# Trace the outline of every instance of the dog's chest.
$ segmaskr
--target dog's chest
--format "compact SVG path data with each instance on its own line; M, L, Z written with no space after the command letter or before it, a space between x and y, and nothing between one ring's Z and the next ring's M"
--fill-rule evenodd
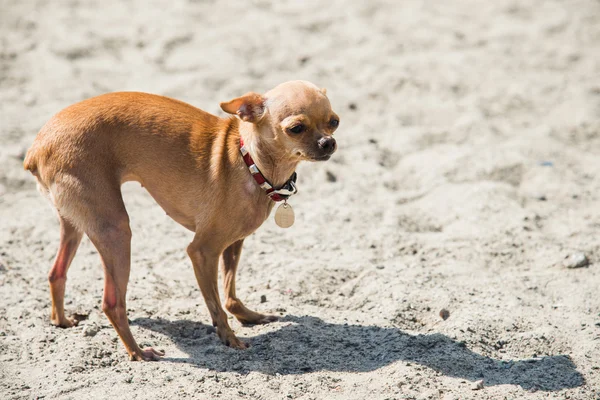
M259 228L264 222L268 218L271 207L269 205L261 204L258 205L254 204L244 208L242 218L240 219L241 223L239 227L240 229L240 235L245 237L251 234Z
M255 232L265 221L268 217L272 208L273 202L268 199L264 192L258 192L246 198L241 199L232 206L235 210L231 209L228 211L229 217L227 222L232 233L236 237L243 238Z

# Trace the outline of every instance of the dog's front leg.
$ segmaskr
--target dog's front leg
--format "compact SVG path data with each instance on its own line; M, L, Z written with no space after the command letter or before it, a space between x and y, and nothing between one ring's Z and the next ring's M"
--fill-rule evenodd
M221 258L221 262L223 270L224 287L225 293L225 307L231 313L243 324L264 324L278 320L277 316L260 314L247 308L236 296L236 273L242 250L243 240L240 240L229 246L223 253Z
M201 291L212 318L213 326L215 326L220 340L226 345L233 348L244 349L248 347L245 343L241 341L235 336L228 323L226 314L221 305L218 290L218 266L220 251L214 251L213 247L207 245L196 237L192 243L188 246L187 252L192 261L196 278Z

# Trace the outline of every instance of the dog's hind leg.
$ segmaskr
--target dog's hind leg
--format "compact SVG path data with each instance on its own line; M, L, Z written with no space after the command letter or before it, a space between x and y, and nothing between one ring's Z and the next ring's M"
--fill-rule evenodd
M131 361L153 361L158 360L165 354L150 348L141 349L136 342L130 329L126 307L126 293L130 272L130 258L131 232L129 224L129 218L125 209L119 187L114 187L104 192L102 201L96 201L90 209L90 213L93 213L93 219L96 223L89 224L85 229L86 233L99 252L102 261L104 272L104 290L102 308L125 346Z
M135 341L129 326L126 310L126 293L130 271L130 256L131 234L128 215L122 198L119 179L103 173L102 169L88 169L76 175L72 174L61 174L54 177L54 183L50 189L50 196L58 211L76 224L76 227L87 235L98 251L104 268L104 291L102 308L124 344L131 360L157 360L163 354L150 348L142 350Z
M72 319L66 317L64 311L64 300L67 272L81 241L83 233L63 217L59 215L60 229L60 240L59 249L56 257L48 276L51 296L52 300L51 321L54 325L65 328L74 326L77 322Z

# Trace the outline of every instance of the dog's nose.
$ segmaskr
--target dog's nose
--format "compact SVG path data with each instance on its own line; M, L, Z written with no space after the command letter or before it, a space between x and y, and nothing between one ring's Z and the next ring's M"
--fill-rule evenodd
M332 154L336 149L336 142L334 138L326 136L319 139L318 144L319 148L321 149L328 154Z

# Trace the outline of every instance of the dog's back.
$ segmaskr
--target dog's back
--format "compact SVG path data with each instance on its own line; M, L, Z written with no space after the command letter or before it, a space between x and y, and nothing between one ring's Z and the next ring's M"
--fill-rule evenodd
M52 171L45 170L50 159L54 169L60 170L76 168L81 157L97 156L100 163L114 162L115 152L126 151L130 157L133 148L143 152L146 142L160 140L167 142L189 140L192 122L208 126L214 125L218 118L183 102L161 96L135 92L116 92L95 97L67 107L51 118L40 131L28 152L24 161L24 168L44 180L51 179ZM84 147L94 151L80 151Z

